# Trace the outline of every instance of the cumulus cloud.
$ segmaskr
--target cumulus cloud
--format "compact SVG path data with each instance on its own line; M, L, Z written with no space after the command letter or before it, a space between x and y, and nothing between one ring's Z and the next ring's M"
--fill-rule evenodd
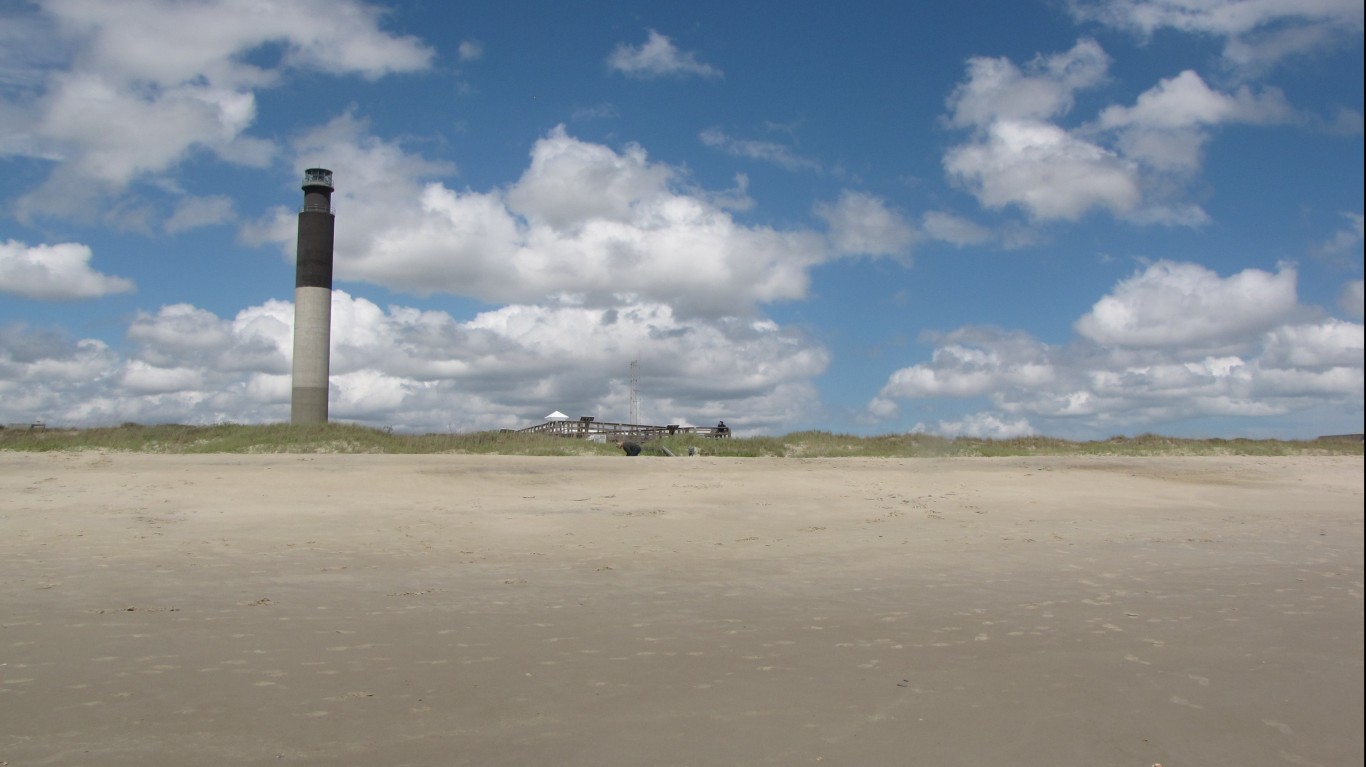
M1076 92L1102 83L1108 74L1109 58L1095 40L1083 39L1067 52L1050 56L1038 56L1023 70L1006 58L974 57L968 61L966 81L957 86L948 100L950 110L949 123L957 127L987 127L999 121L1035 121L1046 120L1065 114L1071 110Z
M155 315L139 311L125 334L134 347L131 359L159 370L184 367L231 374L249 370L276 375L289 373L289 360L292 353L292 306L279 302L269 302L262 306L245 309L231 320L224 320L206 310L185 303L163 306Z
M1035 431L1026 419L1020 418L1008 421L1001 418L996 414L983 412L972 414L958 420L940 421L932 425L921 423L912 428L911 433L927 433L950 438L961 437L970 437L1003 440L1032 435Z
M699 61L695 53L679 50L669 38L651 29L646 42L639 46L621 44L616 47L607 59L608 67L629 77L648 79L670 76L674 77L697 76L708 78L720 78L724 75L720 69Z
M975 397L1010 388L1030 388L1050 383L1056 376L1055 368L1049 357L1048 348L1022 332L1011 333L985 328L965 328L943 337L934 352L930 363L901 369L893 373L879 395L881 399L933 397Z
M1316 409L1360 414L1363 391L1363 324L1317 317L1296 303L1294 270L1284 266L1275 274L1249 269L1223 278L1197 265L1163 261L1120 283L1075 325L1080 337L1065 346L1045 344L1026 333L968 326L934 338L931 360L895 371L868 406L869 415L896 416L899 402L932 399L986 399L1004 424L1019 418L1066 432L1093 432L1130 425L1226 416L1269 417ZM938 433L976 433L965 428L957 431L949 420Z
M93 403L105 400L111 378L118 374L119 358L101 341L90 339L73 340L58 331L18 324L0 327L0 422L29 422L48 419L49 414L99 407Z
M811 267L853 253L897 253L908 243L909 228L880 201L855 194L825 209L838 241L814 230L747 225L734 219L735 191L713 193L693 188L681 170L651 160L643 148L629 144L620 150L574 138L560 125L532 146L528 167L513 185L486 192L453 189L440 182L423 180L448 170L406 153L400 146L367 136L363 122L347 117L336 120L297 145L307 158L325 157L336 174L338 219L336 275L340 281L364 281L418 294L451 293L491 303L560 304L608 308L639 300L666 303L685 316L754 316L762 304L805 297ZM250 242L276 242L291 259L295 240L295 211L283 208L245 230Z
M650 162L644 148L629 144L621 154L606 146L579 141L570 137L561 125L532 148L530 165L508 194L509 205L517 212L538 223L563 231L579 228L584 222L596 220L619 223L631 222L638 208L655 204L670 198L668 185L677 172L666 165ZM587 189L597 189L597 194L584 194Z
M1182 199L1183 191L1203 164L1203 148L1217 127L1232 124L1268 124L1302 121L1278 89L1241 87L1228 94L1212 88L1193 70L1162 81L1138 97L1132 106L1113 105L1102 109L1097 119L1066 128L1061 120L1072 111L1077 92L1105 83L1110 59L1093 40L1082 40L1066 53L1037 57L1022 69L1005 58L974 58L968 62L966 79L949 95L947 123L972 132L969 140L947 150L942 161L947 176L992 210L1018 206L1036 221L1064 220L1074 221L1097 209L1133 223L1192 226L1204 223L1208 216L1196 205Z
M1233 122L1246 123L1268 123L1284 121L1293 117L1293 111L1279 90L1271 88L1257 94L1245 85L1232 94L1224 94L1211 89L1197 73L1188 69L1173 78L1162 80L1158 85L1139 96L1133 107L1112 106L1102 111L1099 122L1102 128L1142 125L1154 128L1176 129Z
M1296 115L1279 90L1267 89L1258 93L1245 86L1228 95L1211 89L1197 73L1187 70L1176 77L1162 80L1157 86L1140 95L1133 107L1111 106L1101 112L1096 128L1116 132L1118 145L1126 155L1163 171L1194 171L1202 164L1201 150L1208 137L1207 128L1230 123L1265 124L1292 121Z
M1032 218L1076 220L1095 207L1109 208L1117 216L1136 211L1143 195L1134 164L1112 151L1061 128L1051 121L1071 111L1077 91L1098 85L1105 79L1110 59L1096 42L1084 39L1064 54L1037 57L1023 70L1007 59L978 57L968 61L967 78L948 98L949 125L973 131L969 141L949 149L942 160L947 177L964 187L986 207L999 210L1009 206L1022 207Z
M1024 209L1035 219L1077 220L1094 208L1103 207L1120 216L1136 211L1144 196L1133 163L1095 144L1079 139L1053 124L1030 121L1004 120L992 124L972 143L953 148L944 156L944 167L950 178L966 186L985 207L998 210L1013 205Z
M900 408L895 400L887 397L877 396L870 401L866 409L865 421L876 422L894 419L900 415Z
M110 294L131 292L135 290L134 282L124 278L106 275L92 269L90 264L93 254L88 246L77 243L29 246L21 242L10 240L0 244L0 291L39 300L67 300L96 298Z
M764 320L702 320L681 318L663 303L635 303L611 309L510 305L461 323L446 313L398 306L385 308L339 290L333 294L332 415L337 419L420 431L469 430L527 426L552 409L625 420L629 407L628 362L637 360L642 414L658 423L706 424L721 416L749 429L776 428L812 411L818 398L809 380L826 369L830 353L803 336ZM122 357L97 341L72 342L51 332L16 326L0 330L0 420L40 419L77 425L130 421L214 422L224 420L283 420L288 411L293 306L272 300L226 319L188 304L168 305L153 314L140 313L128 328L129 353Z
M836 250L845 254L886 255L908 255L915 235L913 229L900 214L889 208L883 199L863 193L845 191L835 203L821 203L814 208L815 215L825 221L829 228L829 236Z
M1269 331L1262 340L1263 350L1259 360L1263 368L1291 371L1328 370L1350 367L1361 364L1363 351L1363 328L1362 324L1330 319L1326 319L1315 323L1280 326Z
M412 38L391 36L379 29L380 10L356 0L306 0L285 4L251 0L207 0L190 4L163 0L130 0L116 5L86 0L42 4L48 44L64 52L68 65L47 72L4 102L13 136L7 151L58 160L47 182L18 201L19 215L73 215L85 211L92 194L118 193L132 183L170 171L197 149L207 150L225 161L259 167L268 163L276 151L272 141L248 135L256 119L256 91L276 85L291 71L305 70L373 78L429 67L432 51ZM281 46L281 54L272 65L248 62L247 54L265 46Z
M1080 336L1104 346L1147 348L1174 347L1211 347L1239 343L1292 318L1297 308L1296 270L1286 265L1274 274L1251 268L1225 279L1199 264L1160 261L1121 283L1073 325Z
M1069 0L1068 7L1077 20L1094 21L1149 37L1163 28L1194 34L1211 35L1225 40L1224 58L1232 66L1256 74L1293 55L1307 54L1360 37L1363 27L1363 5L1356 0L1264 0L1257 2L1242 0Z

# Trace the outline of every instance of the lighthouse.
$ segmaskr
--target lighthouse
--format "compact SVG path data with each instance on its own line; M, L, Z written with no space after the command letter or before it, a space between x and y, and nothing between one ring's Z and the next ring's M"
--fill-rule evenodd
M331 302L335 219L330 200L333 189L332 171L321 168L311 168L304 171L302 186L305 201L299 214L296 260L295 313L293 348L291 416L292 424L326 423L328 419Z

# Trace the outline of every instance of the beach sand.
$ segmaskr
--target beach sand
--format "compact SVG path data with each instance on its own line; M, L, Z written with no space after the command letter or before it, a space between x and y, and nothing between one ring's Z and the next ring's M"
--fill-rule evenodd
M0 764L13 765L320 765L392 767L403 765L842 765L995 765L1064 767L1265 765L1350 766L1363 763L1363 460L1358 457L1249 458L763 459L586 457L80 454L0 453Z

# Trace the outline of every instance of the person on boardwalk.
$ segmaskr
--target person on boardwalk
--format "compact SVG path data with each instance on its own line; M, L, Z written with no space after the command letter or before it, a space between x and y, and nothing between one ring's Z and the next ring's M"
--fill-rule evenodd
M720 437L728 437L730 434L730 427L727 426L723 420L719 421L715 431L715 436Z

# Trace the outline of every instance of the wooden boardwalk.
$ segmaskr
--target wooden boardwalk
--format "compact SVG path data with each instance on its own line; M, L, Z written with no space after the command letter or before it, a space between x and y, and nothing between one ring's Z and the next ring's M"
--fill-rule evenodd
M551 421L514 431L518 433L539 434L571 438L589 439L601 434L605 441L627 440L644 441L667 436L690 434L710 438L730 438L729 428L723 431L715 427L697 427L674 425L665 426L607 422L582 418L578 420Z

